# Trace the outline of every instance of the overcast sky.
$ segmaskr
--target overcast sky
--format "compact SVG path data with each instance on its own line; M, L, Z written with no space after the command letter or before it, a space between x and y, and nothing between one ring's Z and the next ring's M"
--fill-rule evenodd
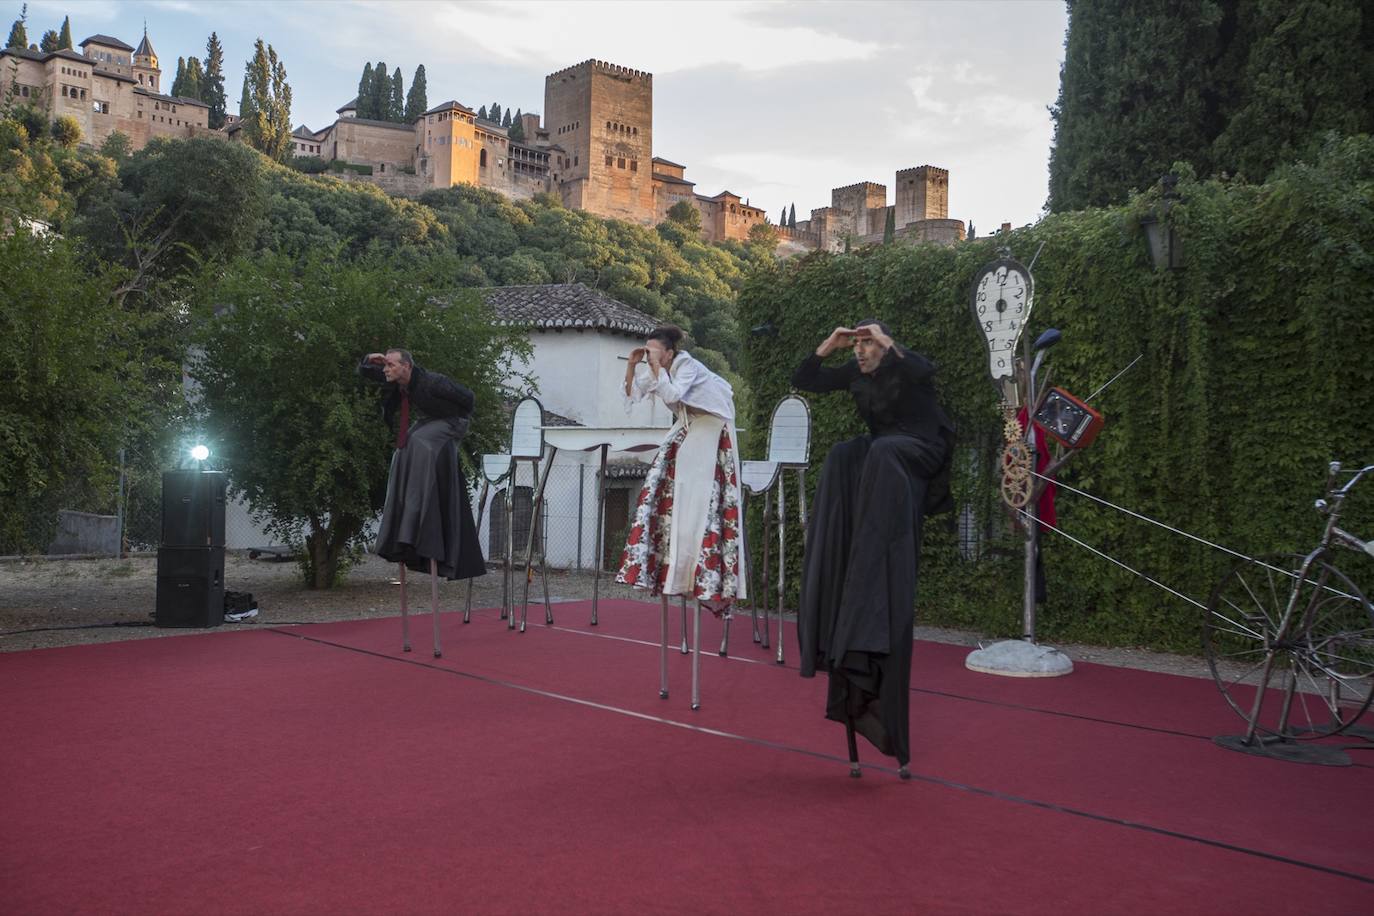
M100 32L137 45L145 19L169 89L179 55L204 57L207 35L216 30L225 48L229 111L236 113L244 67L258 36L276 47L294 93L292 120L318 130L333 121L335 109L354 96L363 63L384 60L390 70L401 67L407 90L416 65L425 64L430 105L452 98L474 108L494 103L542 113L545 75L591 57L654 73L654 154L684 164L699 193L736 192L777 220L783 207L795 203L799 220L830 202L829 189L865 180L885 184L891 204L895 170L926 163L950 169L950 217L974 222L981 236L1007 221L1017 226L1036 221L1047 195L1047 158L1052 129L1047 109L1055 99L1067 20L1062 0L911 2L457 2L453 0L219 0L30 0L28 30L31 42L70 14L75 42ZM4 27L19 15L21 3L7 0Z

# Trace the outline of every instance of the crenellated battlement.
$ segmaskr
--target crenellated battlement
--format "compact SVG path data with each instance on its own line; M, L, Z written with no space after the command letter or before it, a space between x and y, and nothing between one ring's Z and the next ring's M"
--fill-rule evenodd
M548 75L545 80L558 80L566 78L576 78L579 74L588 73L594 71L633 81L641 80L647 82L653 81L651 73L596 59L588 59Z

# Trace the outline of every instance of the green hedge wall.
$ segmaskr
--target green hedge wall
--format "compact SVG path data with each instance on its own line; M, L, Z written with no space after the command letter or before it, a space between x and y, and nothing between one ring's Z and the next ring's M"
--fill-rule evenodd
M1322 520L1312 510L1330 459L1374 464L1374 141L1364 137L1329 139L1317 161L1285 168L1263 186L1198 181L1180 164L1179 200L1168 216L1183 244L1184 267L1171 272L1154 269L1139 219L1159 204L1157 189L1136 196L1124 207L1050 216L1028 228L952 246L874 246L845 255L817 253L755 273L740 296L742 327L773 323L779 335L746 340L743 370L755 393L744 424L762 432L797 363L836 326L872 316L889 321L898 339L939 363L941 398L960 424L956 496L994 536L978 560L962 560L952 524L928 522L917 621L972 628L994 636L1019 636L1022 543L1007 525L994 474L1001 420L968 300L973 275L1005 245L1025 264L1043 243L1035 269L1035 301L1029 334L1057 326L1064 340L1047 355L1053 383L1085 398L1141 353L1141 362L1093 402L1108 418L1103 434L1060 473L1064 482L1194 534L1247 553L1305 551L1315 544ZM1040 638L1196 651L1199 610L1051 532L1042 542L1049 590L1038 626ZM1215 580L1232 561L1222 553L1066 492L1057 501L1061 529L1205 603ZM848 394L809 395L814 417L811 488L830 445L862 430ZM1373 479L1349 504L1345 528L1374 539ZM1346 553L1340 565L1368 590L1374 583L1369 558ZM789 583L799 582L800 533L790 536ZM762 457L765 434L745 442L748 457ZM795 489L787 504L795 526Z

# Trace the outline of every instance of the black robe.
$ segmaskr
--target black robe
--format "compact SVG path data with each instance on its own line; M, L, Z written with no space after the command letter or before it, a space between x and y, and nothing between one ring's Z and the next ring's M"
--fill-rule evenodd
M375 548L376 554L418 572L429 573L431 559L435 561L438 574L448 579L465 579L485 574L486 569L471 509L470 495L456 445L467 433L476 399L469 389L440 374L413 365L407 392L411 410L420 414L410 426L405 447L394 451L389 473L385 504ZM388 426L392 428L401 402L401 386L387 382L383 411ZM382 370L363 361L358 372L369 380L385 382Z
M937 401L933 385L934 363L895 344L874 373L865 376L854 361L827 369L813 353L794 373L793 386L812 393L848 389L871 432L833 446L825 461L807 531L798 623L802 677L813 677L818 669L829 674L826 718L843 723L848 721L883 753L909 763L909 699L914 613L924 515L953 508L947 485L954 430Z

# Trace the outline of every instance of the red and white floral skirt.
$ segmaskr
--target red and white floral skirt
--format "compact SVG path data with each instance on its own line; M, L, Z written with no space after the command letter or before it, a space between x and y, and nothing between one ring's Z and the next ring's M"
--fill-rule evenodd
M682 413L650 466L636 505L616 581L651 591L653 595L689 595L716 611L747 597L742 528L738 457L730 424L711 414L689 415Z

